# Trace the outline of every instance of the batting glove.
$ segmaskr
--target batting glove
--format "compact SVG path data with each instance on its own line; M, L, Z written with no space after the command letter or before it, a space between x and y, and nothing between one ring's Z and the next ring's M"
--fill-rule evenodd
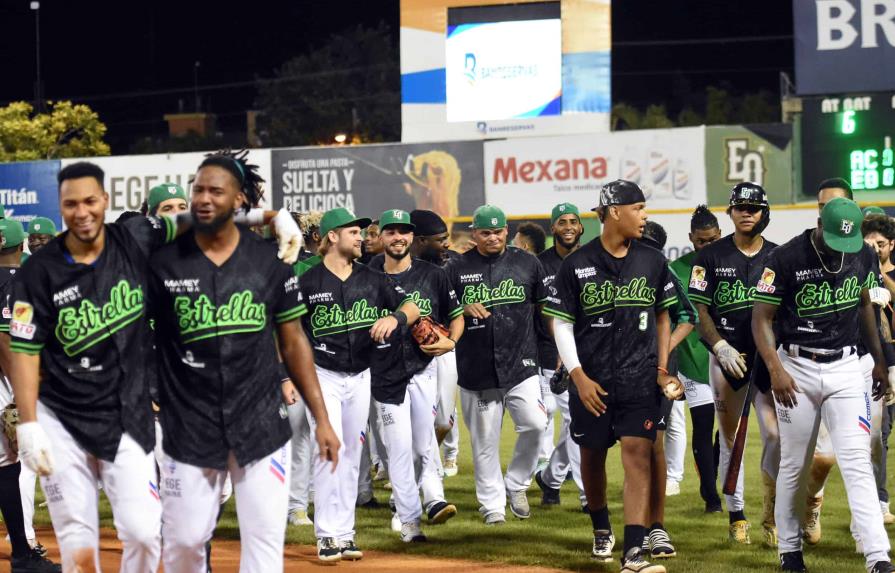
M43 428L37 422L19 423L16 431L20 459L27 467L36 473L46 476L53 472L53 456L49 439Z
M744 378L747 368L745 361L742 355L725 340L722 339L713 346L713 352L724 371L736 378L739 379Z
M272 224L276 232L279 250L277 255L282 261L290 265L294 264L298 257L300 249L303 243L303 236L299 227L289 212L284 209L280 209L272 221Z
M869 296L872 304L882 307L888 305L891 300L891 295L888 289L881 287L873 287L869 289Z

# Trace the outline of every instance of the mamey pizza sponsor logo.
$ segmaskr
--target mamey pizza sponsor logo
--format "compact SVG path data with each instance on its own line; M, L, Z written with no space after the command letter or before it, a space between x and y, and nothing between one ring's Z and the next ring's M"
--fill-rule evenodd
M847 278L839 288L834 288L826 281L819 283L805 283L794 297L799 317L817 316L853 308L858 304L862 287L857 277L852 276Z
M481 273L471 273L467 274L461 274L459 278L461 283L465 284L468 283L478 283L484 281L484 275Z
M334 300L333 294L330 292L321 292L317 293L314 293L309 296L309 304L313 305L315 304L331 302Z
M126 280L121 280L110 290L108 301L100 306L87 299L83 299L77 307L62 308L59 312L55 335L63 347L64 352L69 356L74 356L102 341L133 322L143 315L144 307L144 297L141 287L130 285Z
M795 274L795 278L797 283L805 282L809 280L823 279L823 271L819 268L815 268L813 269L807 269L797 270Z
M715 267L715 276L722 277L735 278L737 270L733 267Z
M497 286L492 288L485 284L481 283L474 285L467 285L464 289L461 303L465 305L480 303L487 308L503 304L508 304L524 302L526 299L524 286L516 284L513 279L508 278L500 282Z
M321 304L314 307L311 317L312 336L317 337L328 336L362 328L369 328L380 318L389 314L388 309L380 309L376 306L371 305L366 299L361 299L354 302L351 307L346 310L340 304L325 305Z
M263 302L255 302L253 292L245 290L231 295L227 303L217 306L204 294L195 299L184 296L177 296L174 301L174 309L178 322L178 326L183 343L187 344L212 337L260 331L264 328L267 319L266 306Z
M430 298L424 298L419 291L414 291L408 294L408 298L419 308L420 313L420 317L430 316L432 312L432 304Z
M705 291L707 287L706 274L706 270L703 266L694 265L691 271L691 276L689 285L690 287L698 290Z
M732 311L751 307L753 303L756 291L756 287L746 287L741 280L736 280L732 284L728 281L720 281L714 293L714 303L719 314L727 313Z
M756 287L757 291L762 293L771 294L775 292L776 288L773 283L774 283L776 276L775 271L766 267L763 271L759 281Z
M193 279L168 279L164 280L164 286L170 293L174 294L199 293L199 281L198 277Z
M655 302L655 293L656 289L647 285L646 278L642 277L632 278L627 284L618 285L610 281L605 281L599 285L595 283L587 283L579 296L582 309L586 315L590 316L603 313L615 307L630 306L652 306Z
M60 307L75 301L81 298L78 285L73 285L53 294L53 301L55 306Z

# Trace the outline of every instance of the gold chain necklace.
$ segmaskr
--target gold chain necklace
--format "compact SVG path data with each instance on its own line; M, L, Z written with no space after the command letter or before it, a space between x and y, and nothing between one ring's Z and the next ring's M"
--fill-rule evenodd
M841 255L840 266L838 270L834 271L830 270L825 264L821 255L816 245L812 234L810 237L810 241L814 250L817 255L820 262L823 268L827 273L834 274L838 274L842 269L844 265L844 251Z

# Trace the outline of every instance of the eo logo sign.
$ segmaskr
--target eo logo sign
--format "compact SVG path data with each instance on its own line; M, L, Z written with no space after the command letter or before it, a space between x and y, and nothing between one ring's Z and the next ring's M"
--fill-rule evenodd
M729 182L751 182L763 187L766 170L764 155L765 147L761 145L754 149L751 148L751 140L747 138L732 138L725 140L725 180Z

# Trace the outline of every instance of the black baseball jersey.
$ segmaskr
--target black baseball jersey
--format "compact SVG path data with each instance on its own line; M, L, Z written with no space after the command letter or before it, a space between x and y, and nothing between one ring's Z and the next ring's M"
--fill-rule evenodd
M66 232L27 260L13 286L14 300L10 330L12 352L40 354L41 370L40 401L53 411L65 428L85 450L104 460L114 461L122 433L126 432L148 452L154 446L154 430L149 387L155 375L152 334L148 321L146 307L149 252L176 236L175 222L168 218L134 217L121 224L105 225L105 248L92 264L77 264L65 248Z
M508 246L502 254L484 257L475 248L450 261L446 269L462 306L481 303L492 315L484 320L465 316L465 333L458 343L457 354L459 385L467 390L476 391L498 388L510 388L537 374L537 336L533 322L537 308L546 301L548 294L544 269L536 257L522 250ZM455 316L463 311L458 307Z
M538 361L540 368L548 370L554 370L558 362L558 353L555 341L538 312L535 316L535 326L538 337ZM555 289L553 283L563 261L554 246L537 255L539 260L543 266L549 292L553 293Z
M840 270L840 258L827 255L822 263L812 243L812 229L804 232L772 251L756 284L755 300L779 307L776 316L779 343L784 345L795 344L811 348L833 350L858 345L860 338L858 307L860 303L862 289L877 286L878 258L867 244L858 253L841 255L842 265Z
M13 300L13 283L18 271L18 267L0 267L0 332L9 334L9 325L12 314Z
M408 299L403 289L384 274L369 267L355 262L349 277L344 281L332 273L322 261L302 274L300 282L300 287L308 312L302 319L304 329L314 350L315 365L333 371L357 374L371 367L375 343L368 332L378 319L389 315Z
M291 436L282 401L280 387L283 377L275 342L275 325L298 319L307 311L291 267L278 260L276 247L246 228L239 225L239 243L229 258L219 267L207 257L197 243L194 232L184 233L174 243L157 250L150 259L150 291L156 327L160 384L160 417L165 452L176 460L200 467L225 469L230 450L242 467L282 447Z
M433 358L420 350L419 346L410 334L410 327L406 326L395 332L383 345L378 346L371 369L372 393L376 400L384 403L399 404L403 402L406 386L410 378L427 367ZM421 317L429 317L434 321L447 327L454 316L462 310L445 271L441 268L419 259L413 259L410 269L398 274L385 274L388 278L396 282L419 308ZM371 260L369 267L384 273L384 255L379 254Z
M632 242L625 258L616 258L606 251L598 237L565 258L555 281L556 295L551 297L545 312L550 315L573 323L578 355L585 373L600 384L608 393L608 403L618 403L645 398L656 398L660 390L657 384L658 349L656 327L656 313L669 309L678 300L672 274L662 253L637 241ZM569 391L578 392L572 384Z

